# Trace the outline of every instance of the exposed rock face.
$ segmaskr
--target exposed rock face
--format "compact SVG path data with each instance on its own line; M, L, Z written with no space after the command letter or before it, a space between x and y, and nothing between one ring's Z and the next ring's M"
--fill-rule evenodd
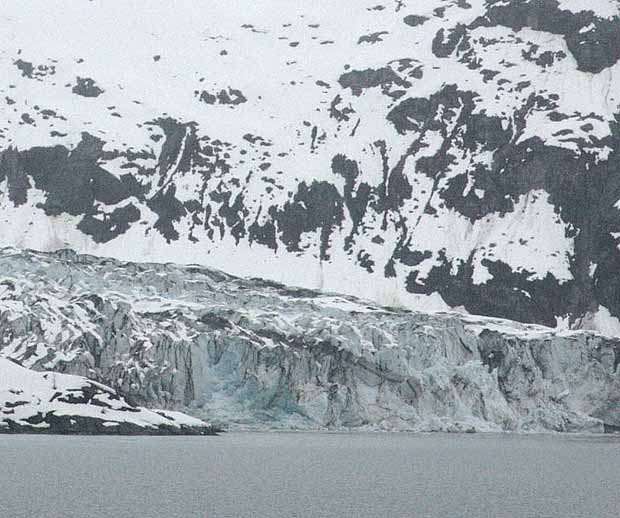
M145 409L129 403L113 389L82 377L50 372L41 373L28 370L5 358L0 357L0 433L90 434L107 435L212 435L216 430L204 422L179 413Z
M316 427L412 430L509 430L604 431L620 426L620 341L581 331L554 332L544 327L455 314L425 314L382 307L353 298L290 288L260 280L243 280L197 266L125 263L67 252L47 254L6 250L0 257L0 353L36 370L49 370L82 375L107 384L141 405L179 409L235 426Z
M310 2L278 2L258 8L238 0L201 3L179 0L173 10L164 0L148 0L130 7L102 2L79 2L40 21L36 7L29 14L16 3L7 7L0 30L11 43L0 59L4 87L0 85L0 244L44 250L64 248L125 259L199 263L237 273L363 296L385 304L414 308L460 308L472 313L565 328L593 327L616 336L620 331L620 20L617 0L548 0L388 1L344 0L332 8ZM40 29L36 39L28 31L35 23Z

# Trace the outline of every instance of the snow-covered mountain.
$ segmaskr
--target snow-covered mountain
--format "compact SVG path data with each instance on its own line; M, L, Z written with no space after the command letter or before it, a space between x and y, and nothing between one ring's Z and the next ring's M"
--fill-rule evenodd
M432 431L437 430L601 431L620 429L620 341L583 331L553 331L543 326L451 313L426 314L379 306L356 298L291 288L261 279L244 280L202 267L123 262L80 255L68 251L46 254L3 249L0 256L0 354L36 371L53 371L84 376L107 385L138 405L178 410L225 425L246 427L355 428ZM0 396L3 371L0 367Z
M452 309L563 328L594 328L616 336L620 331L620 21L618 0L325 0L320 2L280 0L139 1L29 0L4 4L0 16L0 108L0 245L47 250L65 248L128 260L194 262L242 275L268 278L289 284L355 294L387 305L431 310Z
M202 435L215 433L214 428L202 421L177 412L145 409L129 403L117 391L86 378L52 372L34 372L0 356L0 433L19 433L89 434Z

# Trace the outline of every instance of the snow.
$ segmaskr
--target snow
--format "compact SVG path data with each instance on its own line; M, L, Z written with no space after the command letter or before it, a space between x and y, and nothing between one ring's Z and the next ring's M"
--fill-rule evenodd
M123 423L130 423L143 428L155 429L161 426L169 426L175 428L208 426L202 421L179 412L163 411L154 411L143 408L133 408L127 412L128 404L111 389L101 384L78 376L48 372L35 372L20 366L10 360L0 356L0 426L6 426L6 420L10 420L17 424L45 428L50 426L45 421L35 426L27 420L39 414L44 415L87 417L105 421L102 426L115 427ZM59 397L81 396L84 389L95 388L97 393L93 398L98 404L59 402Z
M576 0L559 0L559 7L562 9L569 10L575 12L581 12L588 11L592 12L597 16L604 18L611 18L620 16L620 9L617 2L609 1Z
M566 237L567 226L555 212L553 206L548 201L548 194L540 189L521 196L517 201L513 211L499 218L487 217L473 223L452 209L439 209L441 222L437 224L433 216L425 216L421 218L412 235L414 242L423 249L433 251L433 257L423 261L418 278L423 279L425 275L436 262L438 252L443 251L447 258L454 261L453 267L458 265L460 258L474 257L474 283L482 284L493 278L482 264L482 260L501 261L511 266L513 270L530 272L530 279L544 278L548 271L560 281L571 281L570 260L573 249L573 242Z
M569 224L560 218L548 194L536 188L515 199L515 210L506 214L495 213L474 222L445 206L437 206L433 178L419 172L418 160L435 155L446 141L441 131L400 135L384 119L396 102L378 87L365 89L359 97L337 86L347 64L353 71L397 65L393 61L411 55L423 72L423 80L412 79L407 97L427 97L452 84L466 92L474 92L474 113L500 117L503 129L516 127L515 114L534 95L557 94L558 109L570 118L551 122L548 110L534 108L525 113L523 130L513 144L538 136L548 145L595 154L599 162L609 159L610 147L587 147L610 136L610 118L620 104L620 64L598 74L580 72L563 36L525 28L515 32L506 27L479 27L470 34L479 68L498 71L497 81L484 82L479 70L459 62L456 55L439 59L432 52L432 39L439 29L468 24L486 13L486 1L470 0L468 9L435 0L408 2L399 11L392 3L375 12L373 0L327 0L320 2L213 0L208 2L152 0L123 2L55 0L31 0L5 4L0 21L0 71L6 84L0 87L0 98L11 97L15 105L0 104L6 132L0 136L0 149L57 145L74 148L85 130L105 140L105 151L142 151L157 158L163 145L148 136L162 131L145 123L165 116L196 124L198 138L211 137L231 144L228 174L218 171L206 182L200 173L180 174L176 169L182 155L175 157L166 182L174 181L179 201L190 201L201 188L216 189L221 181L236 199L243 192L249 220L265 221L269 206L282 206L302 181L329 181L342 193L345 179L333 174L330 165L336 153L356 160L363 175L356 180L376 187L382 180L383 161L375 143L386 142L386 165L391 170L418 137L423 148L405 161L404 172L415 193L383 224L383 214L368 210L351 250L345 250L345 240L353 227L350 216L331 235L330 260L319 260L316 232L303 234L301 245L309 248L302 254L288 252L281 242L277 252L244 239L238 244L230 234L210 240L205 229L195 228L197 243L189 242L190 217L177 223L181 239L170 243L154 228L158 217L146 204L132 197L118 204L100 205L99 219L132 202L140 211L140 220L123 235L107 243L97 243L77 229L81 216L47 216L36 206L45 202L46 194L33 186L28 193L28 203L16 207L0 188L0 245L45 250L72 248L80 252L129 260L203 264L242 276L263 277L292 285L353 295L385 305L440 312L450 309L439 293L420 295L407 292L406 280L413 271L423 283L443 252L452 263L452 273L471 257L474 283L483 285L493 278L483 261L503 261L516 272L529 272L529 281L552 275L561 283L571 281L570 261L575 252ZM464 196L471 192L482 201L486 191L475 186L473 166L493 164L493 152L477 149L462 153L437 187L442 190L457 174L468 174ZM394 278L385 278L384 269L401 237L411 237L415 249L432 255L414 267L396 263ZM256 134L273 143L269 178L278 184L270 194L256 166L261 152L243 143L244 133ZM618 15L617 1L560 0L560 7L574 12L591 11L605 19ZM230 88L241 89L248 101L235 107L199 103L194 91L216 92ZM77 77L92 77L105 92L97 98L78 97L70 90ZM25 78L15 65L15 59L55 67L57 73L38 79ZM329 106L337 93L356 110L349 121L338 122L329 116ZM567 55L544 69L522 56L535 45L542 51ZM388 33L380 44L358 45L359 36L387 28ZM56 313L44 339L51 340L66 327L61 314ZM102 166L116 176L127 173L123 159L109 159ZM55 110L64 119L45 120L34 111L34 105ZM410 13L429 17L423 26L411 28L402 21ZM309 134L315 126L326 138L315 151L310 150ZM375 264L371 274L358 265L356 255L367 252ZM27 112L36 119L36 125L20 124L20 114ZM157 167L156 158L134 160L144 167ZM443 19L432 14L439 4L447 8ZM231 188L233 179L243 183L245 190ZM525 80L532 83L517 92L515 85ZM424 214L426 204L438 211L435 215ZM65 138L51 137L51 130L68 134ZM332 88L319 87L317 81L327 82ZM6 311L16 302L4 301ZM149 196L159 188L154 181ZM482 38L495 43L481 46ZM186 128L182 148L189 139ZM372 242L379 235L385 243Z
M605 336L616 338L620 336L620 319L610 314L609 309L602 305L594 312L589 313L580 321L580 328L582 329L595 331Z

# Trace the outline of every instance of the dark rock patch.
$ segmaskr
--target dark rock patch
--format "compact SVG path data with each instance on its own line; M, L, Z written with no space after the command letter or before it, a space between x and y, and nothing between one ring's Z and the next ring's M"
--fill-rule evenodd
M560 284L550 273L543 279L531 280L531 272L515 272L506 264L499 261L482 260L482 264L488 269L493 278L483 284L474 284L473 279L473 267L471 259L466 262L459 262L457 268L440 253L440 266L433 266L423 282L418 281L416 272L411 273L407 281L407 289L413 293L440 293L445 302L454 307L462 306L472 313L496 317L506 318L509 314L511 319L521 322L531 322L549 326L556 326L556 315L566 314L571 290L571 283Z
M35 121L28 113L24 113L21 115L21 119L23 123L30 125L35 125Z
M57 72L55 66L51 65L36 65L36 66L32 63L21 59L17 59L14 64L20 71L23 77L40 80L49 75L53 75Z
M176 188L174 184L170 184L165 188L156 193L147 203L149 208L159 216L153 227L162 234L168 243L179 239L179 234L173 223L179 221L188 213L182 203L176 197Z
M375 32L370 34L361 36L358 41L358 44L366 43L373 44L383 41L383 36L390 33L387 31L381 31Z
M54 216L66 213L77 216L91 213L95 202L114 204L126 199L127 193L123 184L119 179L98 165L97 161L101 156L103 142L87 133L83 133L81 141L75 149L69 150L61 145L48 148L36 147L19 153L17 161L13 162L13 166L27 174L33 181L35 186L46 193L46 200L42 207L48 215Z
M408 15L403 19L404 23L412 27L414 27L422 25L430 19L424 16L414 15Z
M336 95L330 104L329 113L331 118L335 119L339 122L345 122L350 120L350 116L356 112L351 105L345 106L341 108L340 105L342 101L342 97L340 95Z
M528 51L522 51L522 55L525 60L532 62L543 68L547 68L553 66L555 62L563 60L568 56L562 51L558 51L554 52L550 51L539 52L539 48L537 45L533 45Z
M256 242L273 250L277 250L278 247L277 242L276 227L274 223L270 221L260 224L258 222L258 217L248 228L248 234L250 243Z
M579 70L596 74L620 61L620 19L616 17L611 19L597 17L593 11L574 12L561 9L558 0L517 0L506 3L495 0L488 0L489 8L485 16L474 21L470 28L501 25L519 31L525 27L564 36L569 50L576 60Z
M98 86L97 86L94 80L90 78L86 78L76 77L76 84L72 88L72 92L77 95L85 97L94 98L99 96L105 91Z
M92 237L95 242L102 243L109 242L121 234L124 234L130 227L132 223L139 221L140 217L140 211L131 202L127 206L114 209L110 214L104 214L97 216L90 214L85 216L76 227L86 234Z
M404 134L410 131L419 131L423 124L434 114L431 100L424 98L408 98L401 102L387 114L387 120L394 126L398 133Z
M435 36L432 43L432 50L434 55L440 58L445 58L453 54L457 50L460 52L464 52L470 49L469 38L466 25L459 24L455 27L447 31L443 28L438 31Z
M345 180L344 197L344 201L353 224L352 230L345 243L345 248L350 248L354 237L359 231L368 206L371 193L371 187L363 181L358 184L357 180L361 175L357 162L348 159L343 155L336 155L332 161L332 170L334 174L342 176ZM370 261L366 259L366 264Z
M274 209L270 212L276 221L281 240L289 251L298 252L302 251L300 242L302 234L316 231L320 231L320 260L329 260L330 237L335 227L340 227L344 219L343 204L342 197L331 183L314 181L308 186L304 181L300 184L297 192L294 196L292 201L287 202L281 209Z
M408 88L412 85L408 81L404 80L389 67L385 67L378 69L354 70L347 72L340 76L339 83L343 89L350 88L354 96L360 96L364 90L377 87L381 87L383 93L387 94L392 86L395 85L404 88Z
M197 96L201 102L211 105L217 104L222 105L236 106L247 102L247 99L239 89L228 88L227 90L222 89L214 95L205 90L201 91L195 91L195 96Z

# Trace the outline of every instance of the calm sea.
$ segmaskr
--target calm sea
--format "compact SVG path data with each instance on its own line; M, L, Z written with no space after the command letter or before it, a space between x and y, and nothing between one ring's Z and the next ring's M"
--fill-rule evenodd
M600 436L449 435L282 433L231 433L216 437L118 437L0 436L0 518L261 518L328 517L375 518L379 517L470 518L620 518L620 437Z

